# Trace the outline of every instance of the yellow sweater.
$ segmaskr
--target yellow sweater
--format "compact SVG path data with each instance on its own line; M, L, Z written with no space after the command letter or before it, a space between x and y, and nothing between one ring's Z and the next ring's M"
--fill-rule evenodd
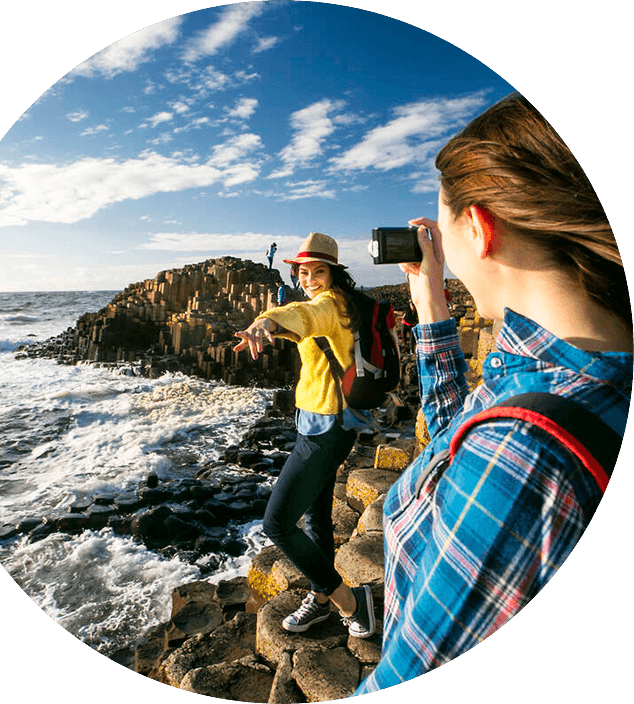
M287 338L297 343L302 365L295 396L296 406L301 409L320 414L335 414L339 411L336 387L326 356L312 338L323 336L327 338L336 357L345 371L353 364L354 337L351 330L343 327L341 312L345 310L343 297L331 290L320 294L310 301L293 303L267 311L257 317L271 319L285 330L280 333L275 333L275 336Z

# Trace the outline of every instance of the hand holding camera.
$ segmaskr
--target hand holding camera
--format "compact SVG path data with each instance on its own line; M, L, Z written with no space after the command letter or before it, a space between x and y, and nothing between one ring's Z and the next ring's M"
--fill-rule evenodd
M435 221L425 218L410 220L408 228L375 228L372 233L371 252L375 264L386 263L397 263L402 271L407 274L412 300L418 311L419 323L430 323L450 318L445 299L443 286L444 276L444 259L441 234Z

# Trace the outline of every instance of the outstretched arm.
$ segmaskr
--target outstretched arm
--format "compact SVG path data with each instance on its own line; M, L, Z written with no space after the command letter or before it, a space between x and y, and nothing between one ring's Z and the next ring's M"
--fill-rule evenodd
M255 361L263 349L265 341L271 344L275 344L271 333L278 331L278 325L272 320L268 318L258 318L245 330L236 332L235 336L241 338L240 342L234 346L233 350L239 352L248 347L252 357Z

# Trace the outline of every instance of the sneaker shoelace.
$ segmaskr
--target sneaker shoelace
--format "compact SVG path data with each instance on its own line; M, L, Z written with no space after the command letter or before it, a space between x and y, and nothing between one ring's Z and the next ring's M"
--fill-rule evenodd
M305 616L310 616L314 612L319 610L319 605L317 601L309 598L305 598L302 602L299 608L294 612L294 616L299 619L301 619Z

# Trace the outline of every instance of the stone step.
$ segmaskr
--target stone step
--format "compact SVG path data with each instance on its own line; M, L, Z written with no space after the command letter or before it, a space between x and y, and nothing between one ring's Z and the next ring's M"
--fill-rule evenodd
M386 493L399 476L391 470L373 469L358 469L353 471L349 474L346 486L346 491L347 501L350 506L361 513L371 504Z

